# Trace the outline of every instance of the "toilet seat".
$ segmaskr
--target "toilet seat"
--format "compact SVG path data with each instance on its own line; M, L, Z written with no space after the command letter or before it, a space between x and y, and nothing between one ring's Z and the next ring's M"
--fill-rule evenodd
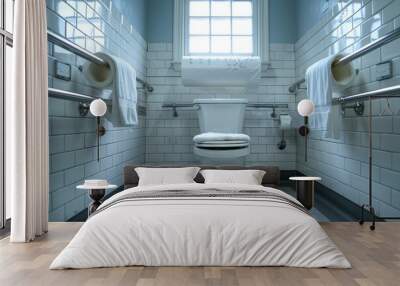
M193 138L194 144L194 153L200 156L212 158L236 158L245 156L250 153L250 138L247 134L224 133L209 132L197 135Z
M249 142L247 141L243 141L237 140L239 141L208 141L200 143L196 143L195 145L199 148L211 148L218 149L222 148L226 149L233 148L237 148L249 146Z
M212 132L205 132L194 136L193 140L195 144L200 144L208 142L250 142L250 138L248 135L240 133L234 133Z

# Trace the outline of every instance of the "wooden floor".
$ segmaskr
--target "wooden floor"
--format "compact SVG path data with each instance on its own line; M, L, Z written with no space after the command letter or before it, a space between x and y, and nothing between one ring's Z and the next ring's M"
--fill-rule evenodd
M164 285L168 286L191 285L225 285L229 286L240 285L244 286L279 285L295 286L300 285L360 285L364 286L377 285L387 286L394 285L400 285L400 223L379 223L375 232L369 230L368 225L360 226L356 223L322 223L323 227L344 253L352 264L353 268L349 270L327 269L308 269L277 267L162 267L132 267L103 269L52 271L48 270L48 266L81 226L81 223L51 223L48 235L30 244L10 244L7 238L0 241L0 286L35 285L66 285L70 286L81 285L138 285L143 286Z

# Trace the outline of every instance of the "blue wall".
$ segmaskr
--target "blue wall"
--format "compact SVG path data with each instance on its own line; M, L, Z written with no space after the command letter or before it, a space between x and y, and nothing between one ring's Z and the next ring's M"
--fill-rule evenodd
M120 11L124 14L124 17L127 17L134 27L142 36L147 41L147 21L146 17L147 11L147 3L150 1L142 0L114 0L113 3L117 8Z
M269 5L270 41L272 43L295 43L297 38L296 33L296 0L270 0Z
M295 8L296 14L295 16L296 20L295 24L296 30L296 41L300 39L308 30L318 23L322 16L325 8L327 7L326 4L330 1L326 0L295 0Z
M296 0L270 0L270 39L271 43L294 43L296 39ZM174 0L148 0L147 23L148 31L147 38L148 42L172 42L173 34L173 12Z
M148 36L147 38L148 42L172 42L173 34L173 18L174 4L174 0L149 0L148 3L147 18Z

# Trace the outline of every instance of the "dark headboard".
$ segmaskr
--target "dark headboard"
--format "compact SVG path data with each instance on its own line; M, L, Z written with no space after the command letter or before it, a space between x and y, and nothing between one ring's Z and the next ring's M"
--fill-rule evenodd
M251 169L262 170L267 171L263 178L262 183L265 186L276 186L280 184L280 171L279 167L273 166L251 166L247 167L237 166L197 166L203 169L215 169L238 170L242 170ZM129 165L124 168L124 187L125 189L134 187L138 186L139 178L135 170L136 167L160 168L165 167L165 168L170 167L188 167L186 166L157 166ZM204 183L204 179L199 172L194 180L198 183Z

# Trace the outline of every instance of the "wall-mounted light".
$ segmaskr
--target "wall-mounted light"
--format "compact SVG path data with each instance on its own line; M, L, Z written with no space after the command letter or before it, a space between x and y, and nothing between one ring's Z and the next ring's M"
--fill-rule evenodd
M300 135L305 137L305 160L307 163L307 138L309 133L308 122L308 117L314 112L315 108L314 104L311 100L307 99L303 99L305 100L300 101L297 107L298 112L303 118L304 116L304 125L299 128L299 133Z
M104 135L105 135L106 131L105 127L100 125L100 120L102 116L104 116L107 111L107 107L106 103L102 100L100 99L96 99L91 102L90 107L90 111L92 115L96 117L97 125L96 133L97 141L97 159L99 162L100 156L100 137Z

